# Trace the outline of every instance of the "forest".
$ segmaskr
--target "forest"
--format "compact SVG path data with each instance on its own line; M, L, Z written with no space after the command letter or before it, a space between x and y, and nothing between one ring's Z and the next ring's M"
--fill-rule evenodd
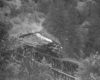
M100 17L100 1L98 0L0 0L0 80L100 80L100 23L99 25Z

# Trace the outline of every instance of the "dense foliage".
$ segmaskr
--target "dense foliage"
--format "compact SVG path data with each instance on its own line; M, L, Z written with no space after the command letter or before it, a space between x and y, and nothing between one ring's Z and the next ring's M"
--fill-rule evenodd
M100 1L98 0L0 0L0 80L99 80L100 78L100 64L99 66L100 60L100 24L99 26L100 20ZM47 42L37 36L36 35L37 32L42 35L51 39L53 41L51 42Z

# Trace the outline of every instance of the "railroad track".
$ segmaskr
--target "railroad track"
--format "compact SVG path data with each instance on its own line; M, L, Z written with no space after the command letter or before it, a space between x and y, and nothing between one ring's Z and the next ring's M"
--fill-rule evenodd
M77 78L73 75L68 73L68 72L63 70L63 67L65 66L60 66L62 67L58 68L60 62L60 65L65 65L64 64L63 62L71 64L74 64L71 66L78 65L75 67L77 67L81 64L77 61L73 60L69 58L70 59L63 59L52 56L47 54L43 52L39 49L37 49L37 48L33 46L37 51L40 57L41 55L43 59L44 56L47 62L48 62L47 58L49 57L50 59L51 57L51 62L46 65L45 66L49 67L50 69L59 73L62 74L68 78L65 80L78 80L78 78ZM35 55L35 53L31 53L33 57L31 60L34 61L39 64L44 66L44 65L41 61L42 60L38 61L35 57L37 57L33 55ZM18 54L19 55L26 59L28 58L24 55ZM57 64L56 62L52 61L52 60L55 60L59 63ZM70 65L66 65L65 67L66 67ZM15 60L16 60L16 59L15 58ZM18 61L17 60L17 62L18 62ZM19 60L19 62L20 62L20 61ZM49 64L49 65L48 66L48 64ZM56 66L55 67L55 65L56 65ZM73 73L73 72L72 71L72 73Z

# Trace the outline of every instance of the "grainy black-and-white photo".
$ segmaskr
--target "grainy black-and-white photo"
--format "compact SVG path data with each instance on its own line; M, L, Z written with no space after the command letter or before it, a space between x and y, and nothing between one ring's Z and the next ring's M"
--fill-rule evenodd
M0 0L0 80L100 80L100 0Z

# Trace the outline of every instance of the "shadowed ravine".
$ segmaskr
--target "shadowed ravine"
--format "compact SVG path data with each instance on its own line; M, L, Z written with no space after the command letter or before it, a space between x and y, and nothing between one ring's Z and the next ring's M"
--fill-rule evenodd
M100 1L98 0L0 0L0 80L100 80L100 28Z

